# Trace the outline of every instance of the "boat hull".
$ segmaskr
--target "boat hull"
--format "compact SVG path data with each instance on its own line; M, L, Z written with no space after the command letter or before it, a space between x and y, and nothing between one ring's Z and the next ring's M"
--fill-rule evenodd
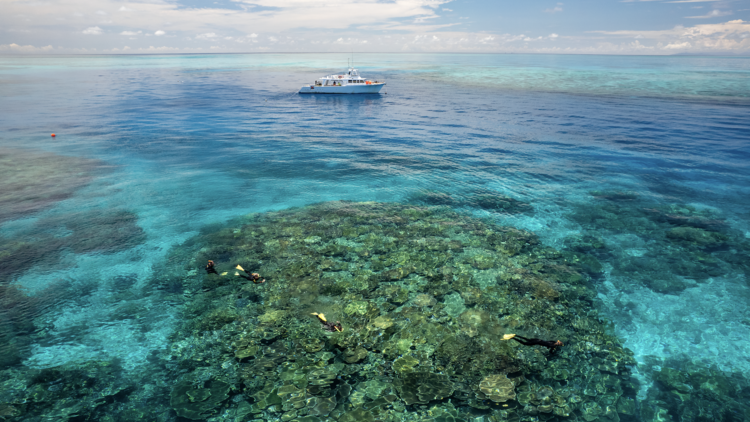
M300 88L299 93L302 94L377 94L386 83L374 83L372 84L356 84L337 86L313 86L307 85Z

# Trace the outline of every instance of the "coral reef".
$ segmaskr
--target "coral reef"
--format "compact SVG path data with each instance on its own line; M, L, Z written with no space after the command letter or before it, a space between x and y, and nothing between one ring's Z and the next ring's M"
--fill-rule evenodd
M185 418L212 418L214 414L237 420L359 421L436 420L586 420L595 414L610 419L618 403L633 403L635 391L630 384L631 353L622 347L590 304L594 293L585 274L570 266L564 254L540 244L532 233L497 226L456 213L448 208L376 203L330 202L302 208L240 217L223 227L207 230L172 251L165 267L151 281L158 286L181 278L186 299L182 325L173 336L174 343L163 358L179 370L171 393L173 411ZM566 345L556 355L500 340L511 329L529 336L564 339ZM224 273L239 263L269 280L261 286ZM218 275L199 271L210 258L215 261ZM329 322L340 321L342 330L325 330L320 314ZM213 386L220 385L222 393L214 398Z
M514 389L515 387L512 381L503 374L495 374L483 378L479 385L479 391L477 394L478 398L485 399L489 399L496 403L508 401L517 398Z
M40 219L28 233L21 233L13 236L19 240L0 239L0 259L4 264L4 269L0 274L0 281L8 280L17 274L36 265L49 268L58 264L63 253L68 250L78 253L111 253L131 248L144 242L146 238L145 232L137 223L137 215L131 211L119 210L109 210L105 211L91 210L66 214Z
M78 189L91 181L94 173L104 167L101 161L29 150L8 148L0 148L0 222L20 217L43 209L58 201L68 198Z
M404 420L479 421L634 420L635 389L631 377L632 357L592 307L593 292L587 275L570 266L564 254L542 245L532 233L497 226L454 212L448 208L376 203L329 202L298 209L243 216L220 227L212 227L174 248L149 282L166 300L182 304L181 321L171 338L169 347L154 356L160 387L147 394L138 387L115 389L113 398L100 390L116 372L102 374L102 384L91 388L65 390L71 399L54 396L57 404L32 407L27 396L37 390L32 373L7 373L10 382L34 387L13 389L18 396L1 397L0 410L8 421L32 420L39 414L69 412L59 420L131 420L139 415L148 420L400 421ZM523 347L501 339L507 332L563 340L566 345L553 355L539 347ZM230 271L238 264L263 275L267 283L253 284ZM53 368L71 379L88 364L74 368ZM216 263L216 274L202 270L209 258ZM127 291L130 281L125 277L111 282ZM341 330L327 330L325 323L341 322ZM134 407L138 400L157 404Z
M726 373L682 357L662 361L654 358L643 367L648 369L656 368L649 373L655 382L649 389L645 400L641 401L638 409L642 420L648 422L663 420L671 420L677 422L697 421L702 422L729 421L739 421L750 420L750 381L742 374Z
M39 370L21 366L0 371L0 420L15 421L81 421L85 420L114 421L112 414L118 415L117 421L157 420L169 410L163 403L155 402L145 403L135 392L138 381L131 378L127 381L123 375L123 369L115 362L92 361Z
M411 194L408 198L408 202L416 204L431 206L442 205L454 207L468 207L482 209L499 213L514 214L531 212L533 210L530 204L488 189L482 189L464 194L451 194L444 192L432 190L422 190Z
M679 293L689 285L686 280L701 282L733 272L750 274L750 244L743 233L733 229L719 212L709 208L701 209L689 205L675 204L655 204L632 193L591 191L597 202L582 204L571 217L584 228L583 233L566 239L569 261L580 270L594 276L603 268L597 261L609 262L613 267L612 275L636 281L660 293ZM612 237L617 239L609 245L602 237Z
M37 329L35 319L61 300L65 300L65 295L61 293L71 287L63 282L58 282L30 296L18 286L10 284L0 284L0 369L13 366L21 362L28 354L28 348L32 340L32 336ZM78 296L86 296L83 291L75 291Z

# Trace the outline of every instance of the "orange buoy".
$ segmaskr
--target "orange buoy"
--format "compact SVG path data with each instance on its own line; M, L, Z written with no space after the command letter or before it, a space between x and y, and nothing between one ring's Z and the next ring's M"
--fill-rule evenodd
M55 137L57 136L53 133L52 132L51 137Z

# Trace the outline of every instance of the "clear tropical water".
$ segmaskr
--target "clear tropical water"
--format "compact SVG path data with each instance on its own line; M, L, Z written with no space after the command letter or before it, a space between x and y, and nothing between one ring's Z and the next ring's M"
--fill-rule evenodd
M645 399L655 367L701 364L730 375L750 373L750 239L750 58L499 55L362 55L356 58L363 76L387 81L386 91L374 96L299 96L295 90L318 76L343 68L345 55L266 55L7 57L0 58L0 151L29 177L5 187L0 233L6 272L0 280L36 301L3 298L5 367L48 368L74 363L116 361L133 380L151 372L180 320L179 306L151 293L147 284L174 246L236 216L340 200L425 204L437 193L453 198L446 204L463 213L535 233L546 246L594 257L602 265L588 274L598 294L591 306L613 323L615 335L634 353L640 398ZM475 206L464 199L479 191L497 193L530 205L530 212L512 213ZM10 205L30 198L23 185L43 176L49 178L43 203L30 209ZM59 155L86 161L60 161Z

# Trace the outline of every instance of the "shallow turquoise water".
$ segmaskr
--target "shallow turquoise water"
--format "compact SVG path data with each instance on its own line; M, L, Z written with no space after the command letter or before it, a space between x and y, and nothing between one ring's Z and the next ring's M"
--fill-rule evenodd
M150 309L148 324L139 318L113 318L112 300L118 280L143 285L170 247L188 239L202 228L247 213L281 209L332 200L404 202L423 190L441 191L459 199L477 189L491 190L532 204L533 213L507 214L466 207L459 210L534 232L552 247L570 248L572 235L595 235L605 242L608 250L597 255L604 268L596 280L600 307L640 362L680 357L743 373L750 371L750 333L746 245L750 236L750 160L750 58L481 55L362 55L356 58L364 76L388 81L382 95L354 97L300 96L295 93L301 84L344 67L346 55L268 55L77 57L4 57L0 62L0 146L103 160L107 168L70 196L35 213L18 215L1 223L0 232L6 245L50 230L44 219L77 220L83 226L93 213L122 209L135 214L146 240L123 250L78 253L66 247L53 263L31 255L36 264L8 274L5 282L24 287L31 295L63 279L67 284L57 301L34 314L35 333L24 342L22 366L48 367L72 361L118 358L128 370L137 371L147 366L149 354L164 347L177 317L170 305L124 295L117 301L136 301ZM705 253L719 260L716 272L683 269L696 256L663 255L672 246L648 224L643 210L674 205L692 207L721 222L733 241ZM617 202L592 195L593 191L636 193L638 200ZM650 280L668 280L672 287L654 287Z

